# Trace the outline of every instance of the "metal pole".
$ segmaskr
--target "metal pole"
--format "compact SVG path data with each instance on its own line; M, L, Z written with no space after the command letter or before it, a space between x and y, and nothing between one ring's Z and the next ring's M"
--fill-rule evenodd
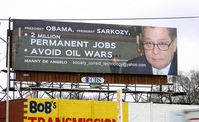
M10 27L11 19L10 17L9 20L9 27L7 39L7 86L6 93L7 91L6 104L6 122L9 122L9 95L10 81L10 35L11 37L10 30L11 25Z
M9 89L10 85L9 87L10 77L10 36L8 36L7 45L8 46L7 49L8 50L7 53L7 83L6 96L7 94L6 101L6 122L9 122Z

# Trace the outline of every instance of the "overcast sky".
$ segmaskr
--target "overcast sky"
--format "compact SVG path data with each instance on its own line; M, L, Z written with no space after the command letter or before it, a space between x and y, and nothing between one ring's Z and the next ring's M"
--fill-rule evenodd
M19 19L98 19L121 18L139 18L174 17L186 17L199 16L199 5L198 0L4 0L1 2L0 13L0 19L8 19L9 17ZM80 21L83 22L90 22L95 23L133 25L148 25L161 26L176 27L178 31L178 67L179 71L188 72L191 70L199 70L199 56L198 52L199 44L199 18L185 18L183 19L164 19L126 20L109 20L98 21L94 20L90 21ZM0 41L0 69L5 69L5 65L6 45L3 41ZM8 21L1 20L0 27L0 37L6 39L6 30L8 25ZM3 73L0 73L0 76L2 80Z

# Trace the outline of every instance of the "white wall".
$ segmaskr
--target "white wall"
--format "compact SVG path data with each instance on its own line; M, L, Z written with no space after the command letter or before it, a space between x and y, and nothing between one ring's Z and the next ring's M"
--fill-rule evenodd
M199 105L186 105L168 104L162 104L144 103L129 103L129 122L182 122L183 112L186 110L195 109L199 109Z

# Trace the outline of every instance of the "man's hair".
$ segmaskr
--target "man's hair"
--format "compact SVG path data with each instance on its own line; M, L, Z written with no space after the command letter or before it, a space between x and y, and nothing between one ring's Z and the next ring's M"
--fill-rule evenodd
M177 29L175 28L168 28L166 27L164 28L168 29L170 38L172 39L170 40L174 40L177 36ZM148 27L149 28L158 28L160 27L150 26L142 26L142 33L144 37L144 29Z

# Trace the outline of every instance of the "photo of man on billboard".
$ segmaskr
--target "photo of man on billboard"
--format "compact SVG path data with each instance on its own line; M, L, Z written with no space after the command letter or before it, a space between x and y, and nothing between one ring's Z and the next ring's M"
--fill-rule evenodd
M137 74L166 75L177 75L177 32L176 28L158 27L147 26L143 26L142 29L141 46L141 50L143 50L143 55L140 56L128 61L127 62L126 66L122 68L122 73L127 74Z

